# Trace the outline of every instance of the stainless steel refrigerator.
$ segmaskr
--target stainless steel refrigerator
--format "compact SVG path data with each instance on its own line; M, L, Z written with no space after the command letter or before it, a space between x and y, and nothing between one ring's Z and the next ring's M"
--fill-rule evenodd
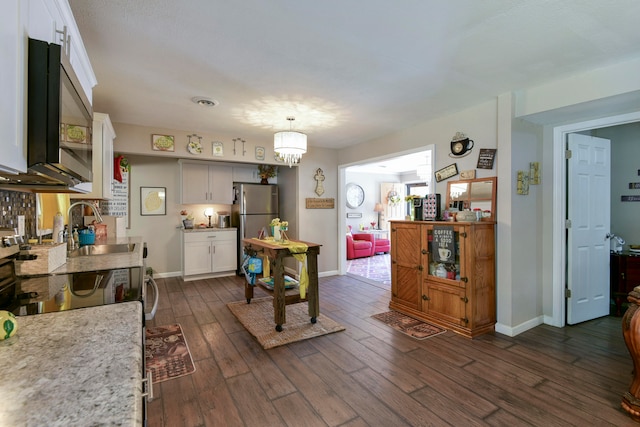
M243 260L244 250L242 243L242 238L258 237L263 227L268 233L270 229L269 225L272 219L279 217L278 193L278 189L277 185L267 184L269 185L244 183L234 183L234 201L232 207L232 226L237 227L238 231L238 274L241 274L240 268Z

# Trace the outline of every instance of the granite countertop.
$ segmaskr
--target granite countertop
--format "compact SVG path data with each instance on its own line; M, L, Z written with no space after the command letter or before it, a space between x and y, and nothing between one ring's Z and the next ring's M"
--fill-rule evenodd
M181 230L185 233L204 232L222 232L231 231L236 232L238 228L234 227L222 228L215 227L211 227L213 228L205 228L183 229Z
M0 395L2 399L0 406L0 424L16 426L29 425L64 426L75 425L141 425L143 409L142 402L142 306L138 301L23 317L18 317L18 329L16 335L5 341L0 341Z
M91 256L80 256L67 259L65 264L50 273L55 275L59 274L116 269L139 267L143 267L143 241L142 237L123 237L119 238L109 238L104 240L96 241L96 245L103 244L121 244L136 243L133 252L108 254Z

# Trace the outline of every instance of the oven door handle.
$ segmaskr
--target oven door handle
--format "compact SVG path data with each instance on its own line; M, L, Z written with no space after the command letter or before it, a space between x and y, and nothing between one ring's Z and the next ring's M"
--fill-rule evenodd
M144 280L144 286L146 286L150 283L153 288L154 296L154 301L153 306L150 312L145 314L145 320L149 321L153 319L157 310L159 300L159 296L158 287L154 279L150 276L146 276Z

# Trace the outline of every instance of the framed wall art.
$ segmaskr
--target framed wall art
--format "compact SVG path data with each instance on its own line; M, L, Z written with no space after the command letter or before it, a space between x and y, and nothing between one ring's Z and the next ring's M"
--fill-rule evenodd
M493 169L494 162L497 149L482 148L479 152L477 167L479 169Z
M166 187L140 187L141 216L163 215L166 215Z
M260 146L256 146L255 149L255 156L256 160L264 160L265 158L265 148Z
M457 165L458 164L454 163L441 169L435 172L435 174L436 182L440 182L453 176L458 175L458 170Z
M212 148L213 156L220 157L224 156L223 151L223 143L218 141L214 141L213 143L212 141Z
M155 151L164 151L171 152L175 151L175 137L170 135L166 135L152 134L152 149Z

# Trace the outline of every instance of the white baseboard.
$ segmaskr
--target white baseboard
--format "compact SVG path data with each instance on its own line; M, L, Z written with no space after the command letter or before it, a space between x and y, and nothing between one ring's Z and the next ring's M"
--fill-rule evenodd
M518 325L514 327L510 327L500 323L495 324L495 331L502 334L512 337L531 329L544 323L543 320L543 316L539 316L529 320Z

